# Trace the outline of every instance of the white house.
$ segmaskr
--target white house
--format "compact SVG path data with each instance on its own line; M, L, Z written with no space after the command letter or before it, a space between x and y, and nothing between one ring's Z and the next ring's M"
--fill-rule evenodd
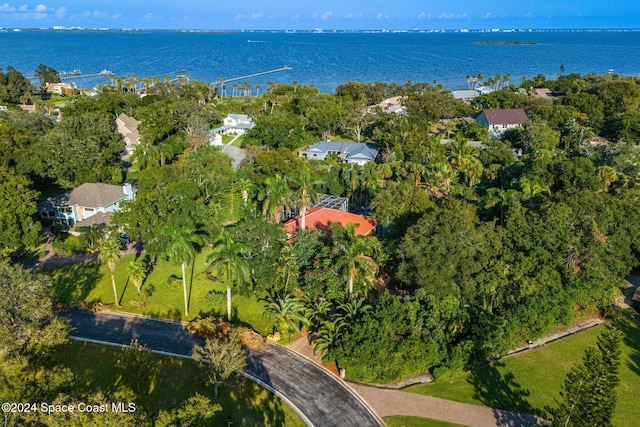
M229 114L223 121L223 126L213 129L213 133L231 134L243 135L247 131L255 126L252 120L248 115L242 114Z
M337 142L321 141L311 146L302 154L310 160L325 160L328 155L332 154L336 154L341 161L345 163L355 163L361 165L375 160L380 149L376 146L368 143L344 142Z
M515 109L499 109L483 110L476 119L476 123L488 128L490 139L496 140L501 138L502 134L509 129L521 128L528 118L525 112L522 108L517 108Z

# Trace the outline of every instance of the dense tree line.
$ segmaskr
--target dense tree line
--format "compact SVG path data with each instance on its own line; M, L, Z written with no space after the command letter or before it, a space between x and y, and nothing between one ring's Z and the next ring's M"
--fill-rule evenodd
M236 292L265 298L265 309L277 328L288 333L304 326L317 332L316 347L326 359L335 359L352 376L379 383L428 369L443 377L571 322L579 311L606 306L622 277L637 265L640 220L638 184L638 78L568 75L551 82L541 75L477 98L470 106L435 84L345 83L332 94L320 94L313 86L271 85L262 96L209 99L208 87L197 82L174 84L156 82L142 99L123 85L104 88L99 95L70 103L63 111L63 121L55 124L45 116L11 112L0 114L0 161L17 186L47 189L53 184L67 189L87 181L121 182L123 176L113 119L123 111L141 120L142 142L131 160L139 175L139 194L114 220L133 236L140 236L151 258L171 258L184 269L200 249L211 248L209 278L226 283L229 301ZM281 214L297 207L302 213L315 192L348 197L352 206L380 220L380 238L356 236L352 228L332 227L329 233L300 231L287 243L281 227ZM337 158L315 163L297 156L299 148L327 137L376 142L382 150L378 161L361 167L340 163ZM245 135L246 157L238 171L231 168L230 159L205 142L206 131L229 112L250 113L257 125ZM501 141L488 141L488 132L468 119L483 108L524 108L530 118L523 128L506 133ZM408 114L387 114L375 105L388 96L400 96ZM22 217L10 226L28 242L28 222ZM550 98L534 97L530 89L546 86L558 95ZM32 213L35 193L23 192L24 204ZM609 139L606 144L592 145L588 139L596 133ZM468 138L483 140L484 149L467 144ZM14 250L15 244L8 239L2 246Z

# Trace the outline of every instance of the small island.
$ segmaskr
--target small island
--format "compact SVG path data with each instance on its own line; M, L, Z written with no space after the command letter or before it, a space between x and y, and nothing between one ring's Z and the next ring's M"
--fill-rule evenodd
M535 45L539 44L538 42L534 41L521 41L511 40L505 41L489 40L487 41L476 41L473 43L478 44L489 44L510 45Z

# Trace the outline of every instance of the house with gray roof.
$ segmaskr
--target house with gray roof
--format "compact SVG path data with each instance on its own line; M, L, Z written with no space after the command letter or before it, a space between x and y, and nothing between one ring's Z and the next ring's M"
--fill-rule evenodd
M235 134L239 135L243 134L247 131L255 126L252 120L248 115L242 114L229 114L223 121L223 126L213 129L213 133L231 134Z
M501 138L503 133L509 129L520 128L527 121L527 116L523 108L516 108L514 109L488 109L481 112L476 119L476 123L488 128L490 139L496 140Z
M375 160L379 152L379 148L372 144L367 143L345 142L337 142L321 141L308 148L303 154L310 160L325 160L329 155L333 154L337 155L339 160L345 163L355 163L361 165Z
M55 220L70 227L90 226L95 223L97 218L101 223L109 226L110 214L119 210L122 201L135 199L135 190L132 183L127 182L122 185L113 185L102 183L85 183L74 189L49 199L39 206L40 217Z

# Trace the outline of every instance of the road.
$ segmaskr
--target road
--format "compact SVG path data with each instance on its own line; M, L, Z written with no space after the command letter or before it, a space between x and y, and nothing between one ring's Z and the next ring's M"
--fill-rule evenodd
M248 377L258 382L285 400L310 426L385 426L382 422L360 397L339 379L314 363L290 350L275 344L270 344L264 348L248 350L247 365L243 373ZM109 311L94 313L79 311L60 312L61 317L68 318L73 328L72 337L118 345L129 344L133 338L155 351L190 358L194 344L204 344L201 338L187 332L181 322L153 318Z

